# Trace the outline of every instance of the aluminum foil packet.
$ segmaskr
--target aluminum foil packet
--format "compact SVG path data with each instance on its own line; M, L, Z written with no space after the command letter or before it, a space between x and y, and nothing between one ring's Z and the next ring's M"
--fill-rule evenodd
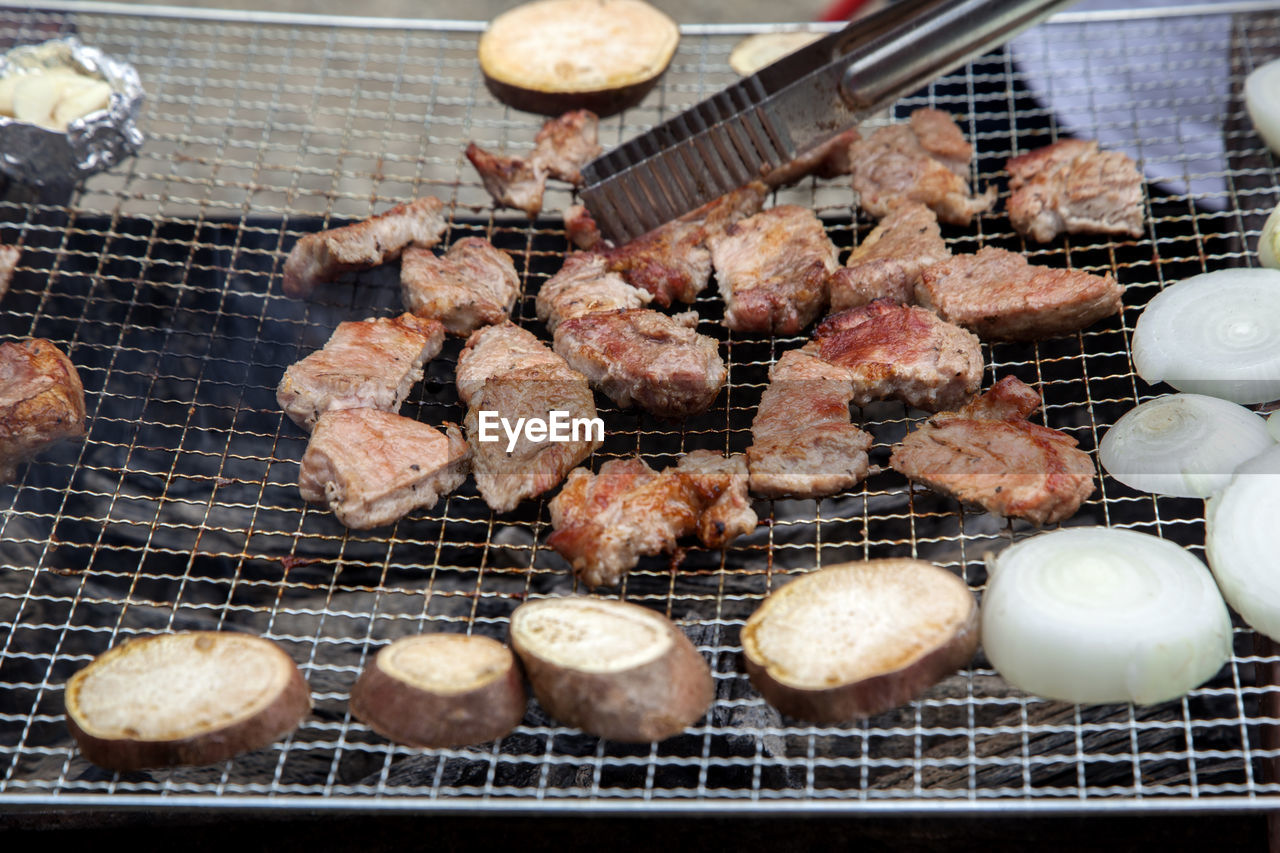
M65 132L51 130L6 116L0 116L0 171L16 183L39 187L68 185L115 164L138 150L144 139L136 124L145 94L136 69L72 38L64 38L16 48L0 57L0 78L33 71L66 68L105 80L113 90L107 108L72 121Z

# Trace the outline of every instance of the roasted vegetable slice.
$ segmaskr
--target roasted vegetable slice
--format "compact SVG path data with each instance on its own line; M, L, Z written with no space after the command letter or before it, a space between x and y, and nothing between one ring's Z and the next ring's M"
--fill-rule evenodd
M638 103L650 91L670 63L679 41L679 28L668 16L641 0L538 0L517 7L495 18L479 42L479 60L487 87L498 100L520 110L555 116L572 109L588 109L600 116L612 115Z
M436 633L402 638L379 651L369 662L351 692L352 713L382 735L398 743L432 748L470 745L494 740L510 732L525 715L526 699L522 677L511 650L495 640L484 636Z
M266 639L230 632L185 632L134 639L107 650L68 681L65 696L67 723L85 758L113 771L215 763L265 746L293 731L310 710L310 691L293 660L276 644Z
M751 682L770 704L796 719L821 723L839 723L873 715L909 701L971 660L979 641L977 603L965 583L950 572L923 561L908 559L886 559L832 566L793 581L771 595L749 619L741 634L746 666Z

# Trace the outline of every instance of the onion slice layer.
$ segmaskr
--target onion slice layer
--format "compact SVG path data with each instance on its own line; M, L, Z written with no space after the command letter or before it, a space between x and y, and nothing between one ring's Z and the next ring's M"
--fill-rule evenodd
M1246 109L1255 128L1272 152L1280 153L1280 59L1262 65L1249 74L1244 84L1244 94Z
M1014 686L1046 698L1078 703L1132 702L1149 705L1178 697L1211 678L1230 657L1232 637L1230 616L1208 570L1196 557L1174 543L1135 531L1097 527L1078 527L1043 533L1009 547L995 559L982 607L982 642L990 662Z
M1280 398L1280 269L1226 269L1194 276L1170 286L1151 299L1137 321L1132 338L1133 363L1138 374L1149 383L1166 382L1179 390L1209 395L1239 403L1260 403Z
M1273 639L1280 638L1280 562L1276 559L1275 526L1280 514L1280 444L1243 464L1237 474L1223 491L1208 502L1206 510L1206 552L1210 566L1225 599L1251 627Z
M1137 490L1176 497L1206 497L1225 487L1238 466L1273 445L1274 441L1267 424L1260 416L1241 406L1217 398L1194 394L1174 394L1143 402L1123 415L1101 440L1098 453L1103 468L1117 480Z

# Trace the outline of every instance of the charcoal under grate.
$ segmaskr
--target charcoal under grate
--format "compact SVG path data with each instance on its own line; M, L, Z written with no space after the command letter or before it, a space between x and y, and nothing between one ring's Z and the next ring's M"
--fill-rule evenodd
M492 515L469 482L435 507L374 531L350 531L299 498L295 481L306 438L277 408L274 388L286 366L323 344L339 321L401 311L395 266L348 277L303 303L281 295L282 259L299 235L366 216L417 195L436 194L451 210L449 241L482 235L514 256L524 289L516 320L546 338L532 299L569 250L558 212L573 201L562 186L548 192L548 216L531 223L494 209L461 153L467 141L514 152L530 148L540 119L501 107L485 93L473 57L479 24L156 12L67 4L40 10L0 7L0 45L71 33L138 66L148 92L142 153L58 201L0 202L0 239L24 248L15 284L0 306L0 340L45 336L67 350L86 384L88 439L46 452L0 492L0 808L52 805L514 809L894 810L1237 808L1273 806L1278 656L1240 624L1231 661L1209 684L1158 707L1076 706L1040 700L1009 688L982 657L913 703L856 725L809 727L778 716L750 687L739 663L739 629L767 593L789 576L842 560L911 555L946 565L982 593L985 555L1035 533L908 485L892 471L825 501L757 501L762 525L722 553L691 544L680 561L645 557L616 594L671 615L709 659L717 699L705 720L659 745L617 745L560 726L533 704L519 729L491 746L425 751L390 745L347 714L349 690L368 655L392 638L432 630L505 636L510 613L525 598L576 591L565 564L543 545L550 523L545 501L528 501L512 513ZM1133 376L1128 339L1141 305L1164 284L1207 269L1255 263L1247 250L1277 195L1275 163L1248 125L1237 90L1245 73L1280 52L1280 13L1254 4L1141 17L1121 24L1103 15L1062 16L1036 31L1045 56L1070 49L1056 34L1084 31L1091 57L1132 81L1121 91L1100 91L1096 123L1130 129L1136 146L1185 144L1184 173L1223 178L1221 194L1148 185L1148 233L1136 241L1077 236L1045 246L1025 245L1000 212L943 233L956 253L991 245L1027 252L1034 262L1111 273L1128 288L1125 313L1073 336L1030 345L986 345L986 383L1013 374L1043 390L1046 423L1070 432L1087 451L1124 410L1159 392ZM214 767L116 775L90 766L73 748L62 718L63 682L95 655L130 636L183 627L250 631L278 641L303 668L316 710L288 740ZM699 330L721 341L730 381L708 413L675 423L600 402L608 439L587 464L639 453L659 467L696 448L743 451L769 366L802 338L761 338L724 331L714 288L698 300ZM977 181L1006 187L1003 160L1066 134L1006 49L982 58L895 105L897 119L924 104L952 111L978 147ZM602 142L615 145L734 80L727 53L748 28L690 27L661 87L641 106L602 122ZM1222 48L1219 72L1231 80L1230 97L1201 105L1219 124L1227 151L1226 168L1205 166L1179 128L1149 117L1167 94L1140 83L1150 73L1184 74L1194 47ZM1071 524L1107 524L1151 532L1203 552L1203 504L1139 494L1107 477ZM778 197L815 208L843 254L871 229L846 182L810 180ZM461 342L450 339L403 411L430 424L463 418L452 379ZM879 465L918 414L887 402L861 410ZM1092 81L1059 80L1056 88L1089 90Z

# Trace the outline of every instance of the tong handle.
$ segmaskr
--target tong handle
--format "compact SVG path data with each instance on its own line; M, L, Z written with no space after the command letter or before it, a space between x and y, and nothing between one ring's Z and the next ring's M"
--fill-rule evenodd
M913 91L956 67L1005 42L1059 9L1072 4L1076 0L905 0L865 19L857 20L843 31L835 49L845 64L839 86L842 98L855 111L868 111Z

